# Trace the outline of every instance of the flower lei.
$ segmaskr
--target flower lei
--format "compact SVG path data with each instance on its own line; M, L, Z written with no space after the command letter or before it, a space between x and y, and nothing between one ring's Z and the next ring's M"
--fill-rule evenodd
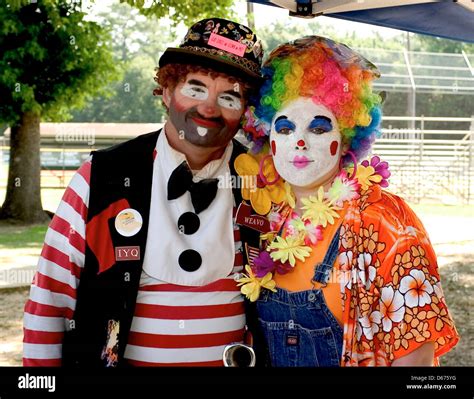
M340 171L326 192L321 186L315 194L302 199L304 213L300 216L294 211L295 205L294 196L288 191L289 185L285 182L286 200L266 215L270 222L271 232L261 235L261 239L266 243L264 250L253 260L253 266L245 265L246 273L238 281L242 293L252 302L257 300L262 288L276 292L276 284L273 278L274 273L285 274L293 270L297 260L304 261L312 251L311 245L313 246L323 239L323 232L327 225L333 225L339 216L338 211L342 209L345 202L360 198L360 192L367 190L372 184L378 184L383 187L387 187L387 180L390 175L387 162L381 162L379 156L373 156L370 161L364 161L358 165L355 176L353 176L353 167L349 167ZM287 233L284 239L280 234L284 229Z

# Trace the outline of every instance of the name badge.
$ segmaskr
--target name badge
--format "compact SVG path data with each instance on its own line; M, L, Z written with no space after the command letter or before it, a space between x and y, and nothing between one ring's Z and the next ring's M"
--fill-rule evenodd
M116 261L140 260L140 247L138 246L126 246L122 247L116 247L115 250L115 257Z
M115 221L115 228L119 234L126 237L130 237L137 234L140 230L143 224L143 220L139 212L132 208L128 208L123 210L116 216Z
M259 215L251 215L251 206L243 202L242 202L237 210L236 217L236 223L242 226L248 227L261 233L266 233L270 231L270 223L266 217Z

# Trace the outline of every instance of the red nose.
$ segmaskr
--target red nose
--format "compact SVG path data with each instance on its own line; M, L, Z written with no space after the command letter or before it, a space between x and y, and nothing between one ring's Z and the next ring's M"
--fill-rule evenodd
M304 140L298 140L297 145L300 147L304 147L305 145L305 144Z

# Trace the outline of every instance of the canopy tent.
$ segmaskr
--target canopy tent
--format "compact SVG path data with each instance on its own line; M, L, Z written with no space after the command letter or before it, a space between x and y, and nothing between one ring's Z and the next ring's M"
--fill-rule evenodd
M358 22L370 24L451 39L474 43L474 2L469 0L339 0L252 0L250 2L280 7L288 9L291 16L312 17L321 15Z

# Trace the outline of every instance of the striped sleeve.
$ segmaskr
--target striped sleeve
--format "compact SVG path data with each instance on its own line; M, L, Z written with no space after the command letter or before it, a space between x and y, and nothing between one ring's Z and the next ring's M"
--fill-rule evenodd
M76 291L85 257L85 229L89 199L89 187L91 168L91 157L79 169L73 177L62 198L56 213L48 228L41 254L39 258L37 270L30 289L30 296L25 306L24 318L23 361L23 366L61 366L63 333L68 327L74 313L76 302Z

